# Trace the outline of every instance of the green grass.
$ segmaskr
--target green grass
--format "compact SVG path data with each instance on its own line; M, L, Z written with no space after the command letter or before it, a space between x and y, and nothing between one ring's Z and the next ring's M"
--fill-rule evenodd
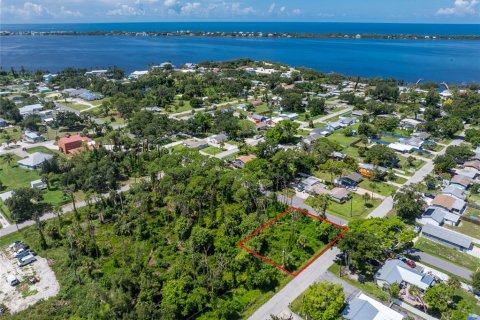
M206 153L210 155L216 155L226 150L224 150L212 146L208 146L208 147L201 150L201 151Z
M90 107L89 106L82 104L75 103L69 102L65 103L64 101L63 104L78 111L81 111L86 109Z
M18 141L20 141L22 137L22 130L18 127L13 127L11 128L7 128L0 131L2 132L0 135L0 143L6 143L7 141L6 137L7 135L11 137L9 138Z
M347 147L342 150L342 154L343 153L351 157L356 158L360 158L360 156L356 147Z
M375 283L368 281L362 283L354 280L347 277L341 277L341 279L371 296L372 296L382 301L388 301L389 298L387 293L385 292L379 287ZM337 276L338 276L340 271L340 265L334 264L327 270Z
M26 151L30 154L37 152L39 152L47 154L56 155L60 154L60 152L58 151L49 149L43 146L38 146L34 147L26 149Z
M474 257L466 253L461 252L455 249L446 247L442 245L424 238L420 238L415 244L414 247L417 249L458 265L468 269L474 271L480 266L480 259Z
M65 196L63 191L58 189L53 188L50 190L46 190L43 194L45 204L46 203L48 203L54 206L66 204L66 203L70 202L69 197Z
M3 215L8 221L8 222L12 223L13 221L10 210L8 208L2 200L0 198L0 210L3 214Z
M325 244L318 235L324 222L296 211L291 211L280 218L256 235L247 241L245 245L265 257L277 264L282 266L287 270L291 272L296 272L311 259L313 258L315 254L325 248Z
M332 200L329 205L327 209L327 213L340 217L347 220L358 218L363 218L367 216L371 211L381 203L381 200L377 199L370 199L365 206L365 200L359 195L355 193L351 193L351 200L349 200L344 203L339 203ZM311 205L311 196L305 202L306 204Z
M173 113L178 113L188 111L193 109L191 106L189 101L187 100L185 100L183 106L179 106L179 100L176 100L174 103L174 107L172 107L170 112Z
M38 180L40 177L37 171L33 170L29 170L23 169L18 167L17 162L21 158L15 155L13 160L9 166L4 157L0 157L0 180L6 188L4 191L8 191L22 187L30 187L30 182L34 180Z
M349 147L350 145L351 144L355 142L360 138L356 137L347 137L343 132L343 130L338 130L335 132L326 138L327 139L340 144L345 148Z
M407 164L407 157L405 156L400 155L398 156L400 160L399 165L401 168L408 169L413 169L417 170L423 166L426 162L422 160L418 159L416 159L413 161L411 166Z
M270 112L270 110L267 104L265 103L262 104L255 107L255 113L260 114L266 114Z
M379 194L383 196L389 196L397 190L398 188L392 185L382 182L375 182L368 180L364 180L358 185L359 187L373 192Z
M461 220L460 225L456 226L445 225L443 226L447 228L475 238L480 238L480 225L477 225L471 222L463 220ZM480 210L478 210L471 208L467 208L466 212L464 214L465 217L474 216L480 218Z

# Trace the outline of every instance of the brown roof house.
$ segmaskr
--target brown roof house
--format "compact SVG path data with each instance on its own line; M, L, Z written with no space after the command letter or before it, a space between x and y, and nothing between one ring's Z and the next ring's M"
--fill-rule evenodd
M466 176L462 175L456 175L451 179L450 184L451 185L455 185L453 186L466 190L464 189L468 189L473 182L472 179Z
M471 160L473 161L468 161L464 163L464 167L467 168L472 168L480 171L480 160Z
M439 194L434 198L432 202L432 206L435 206L443 208L451 212L459 214L462 214L466 206L466 202L464 200L458 199L452 196L444 194Z
M255 155L247 155L245 156L241 156L235 159L233 163L233 165L239 168L243 168L245 165L247 163L257 158Z

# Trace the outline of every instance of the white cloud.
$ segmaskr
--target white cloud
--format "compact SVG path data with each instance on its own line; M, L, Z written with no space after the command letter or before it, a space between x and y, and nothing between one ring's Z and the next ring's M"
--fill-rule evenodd
M275 9L276 5L275 3L272 3L269 8L268 11L269 14L273 13Z
M29 2L25 2L22 7L17 7L12 5L7 7L2 8L2 13L8 13L25 20L29 20L33 18L36 18L48 16L54 16L54 14L46 8L40 4Z
M74 11L66 9L64 6L61 6L60 11L58 15L58 16L63 17L82 17L83 15L78 11Z
M165 6L168 7L172 7L177 5L178 3L178 1L176 0L165 0L164 3Z
M119 16L137 16L144 15L145 11L142 9L138 9L133 7L126 4L119 4L118 8L107 11L106 15Z
M301 14L301 10L297 8L298 9L294 9L293 8L292 13L296 15Z
M437 14L438 15L455 15L460 16L476 14L479 11L477 11L479 3L480 3L479 0L455 0L454 5L453 7L442 8L438 9Z
M180 13L183 15L188 15L197 14L200 8L201 8L201 4L198 2L194 2L192 3L188 2L183 5L182 5L180 9Z

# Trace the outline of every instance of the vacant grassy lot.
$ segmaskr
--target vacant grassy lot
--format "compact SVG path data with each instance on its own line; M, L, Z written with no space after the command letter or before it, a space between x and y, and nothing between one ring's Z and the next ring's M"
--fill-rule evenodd
M366 180L364 180L358 185L359 187L373 192L384 196L389 196L397 190L397 187L394 186L383 182L377 182Z
M296 272L300 270L302 266L314 257L315 253L319 252L325 247L325 243L320 235L322 228L322 224L327 224L333 228L337 228L327 223L299 212L292 210L247 241L245 245L260 254L291 272Z
M435 242L422 238L420 238L414 245L415 248L429 254L436 256L447 261L452 262L459 265L471 270L474 271L480 266L480 259L474 257L466 253L461 252L455 249L449 248Z
M56 155L60 154L60 152L58 151L49 149L43 146L36 146L38 147L34 147L26 149L27 152L31 154L37 152L39 152L47 154Z
M22 136L22 132L20 128L16 127L11 127L13 128L7 128L2 130L0 136L0 143L6 143L7 141L7 137L9 137L11 141L12 140L20 141Z
M226 151L225 150L211 146L208 147L201 150L201 151L211 155L216 155L224 151Z
M339 203L331 200L327 209L327 213L340 217L346 220L357 218L363 218L367 216L371 211L381 203L381 200L377 199L370 199L366 204L364 199L359 194L351 193L351 200L347 201L344 203ZM304 202L311 205L311 196Z

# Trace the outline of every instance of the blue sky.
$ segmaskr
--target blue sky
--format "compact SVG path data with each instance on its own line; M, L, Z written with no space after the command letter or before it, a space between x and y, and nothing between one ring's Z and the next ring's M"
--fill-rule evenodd
M292 0L288 1L262 0L225 1L220 0L0 0L1 9L0 18L1 23L52 23L75 22L124 22L155 21L298 21L353 22L398 22L421 23L480 23L480 0Z

